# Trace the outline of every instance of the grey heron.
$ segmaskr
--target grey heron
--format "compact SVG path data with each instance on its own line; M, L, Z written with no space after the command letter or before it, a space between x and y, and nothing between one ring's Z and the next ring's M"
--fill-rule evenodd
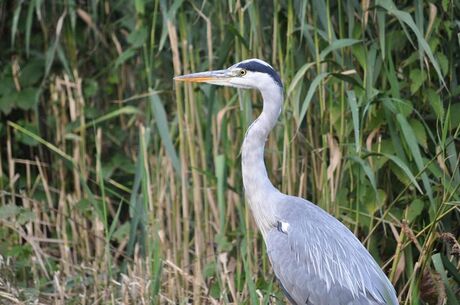
M267 63L258 59L249 59L236 64L227 69L189 74L175 77L175 81L198 82L248 89L259 89L263 99L263 111L248 129L242 145L242 175L245 194L257 225L261 232L267 248L267 252L275 274L279 281L284 292L291 303L297 305L394 305L398 304L394 288L384 273L367 250L349 229L335 218L319 207L305 199L284 194L274 187L268 177L264 161L264 147L269 133L275 125L282 110L283 96L283 86L279 74Z

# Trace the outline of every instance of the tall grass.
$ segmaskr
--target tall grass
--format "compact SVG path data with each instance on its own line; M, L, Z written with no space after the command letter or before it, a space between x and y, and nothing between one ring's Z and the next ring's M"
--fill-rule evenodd
M390 278L396 288L401 304L459 304L459 265L460 142L459 29L460 4L456 1L361 1L353 0L321 1L222 1L210 2L151 0L121 1L0 1L0 137L0 302L8 304L282 304L286 302L274 278L263 243L245 203L240 170L240 146L247 127L262 108L258 93L206 86L174 86L173 75L225 67L253 56L267 60L279 71L285 86L284 111L266 146L266 162L272 182L283 192L308 198L338 218L359 237Z

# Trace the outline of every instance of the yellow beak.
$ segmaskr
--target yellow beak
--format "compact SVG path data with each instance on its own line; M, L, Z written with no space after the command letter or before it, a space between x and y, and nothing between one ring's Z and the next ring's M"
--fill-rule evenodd
M202 83L203 82L212 84L216 84L223 85L227 83L228 79L234 76L229 70L214 70L216 71L201 72L178 76L174 77L174 81L194 82L198 82Z

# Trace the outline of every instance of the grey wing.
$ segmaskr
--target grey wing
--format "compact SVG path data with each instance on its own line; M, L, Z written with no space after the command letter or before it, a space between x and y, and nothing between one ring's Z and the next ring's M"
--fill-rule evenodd
M359 241L344 225L315 205L296 197L287 197L294 202L286 203L285 207L290 206L282 212L279 226L268 231L266 235L266 241L268 254L276 274L292 304L321 305L394 305L398 304L393 287L378 265Z

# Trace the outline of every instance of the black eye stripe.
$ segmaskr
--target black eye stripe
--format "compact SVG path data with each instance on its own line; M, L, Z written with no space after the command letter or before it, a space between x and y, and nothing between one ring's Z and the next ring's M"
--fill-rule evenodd
M241 63L236 67L240 68L245 69L245 70L255 72L265 73L271 76L274 81L281 87L283 87L280 77L276 71L272 68L269 66L256 61L246 61L248 62Z

